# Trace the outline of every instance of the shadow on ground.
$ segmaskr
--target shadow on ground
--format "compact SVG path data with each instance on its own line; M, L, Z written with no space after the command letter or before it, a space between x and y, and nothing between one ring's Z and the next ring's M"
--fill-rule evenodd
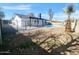
M71 39L71 41L70 41L66 44L65 44L58 46L57 47L56 40L55 40L58 36L53 35L55 34L46 33L42 33L40 36L39 34L27 35L27 33L25 34L19 34L13 33L15 34L11 33L7 33L9 34L6 33L4 34L3 35L3 41L2 50L0 51L4 50L2 51L7 51L11 53L0 53L0 54L5 55L59 55L71 53L72 51L77 49L78 51L78 47L75 47L79 45L79 36L75 38L73 38L73 36L71 34L67 33L67 35L69 35ZM33 39L36 39L36 42L33 41ZM52 43L53 42L55 43Z
M52 48L55 46L53 46L49 49L53 49L52 50L50 54L56 55L67 54L71 54L75 55L76 51L78 55L79 53L79 36L75 38L72 38L74 37L70 34L67 34L71 37L71 41L64 45L62 45L54 49ZM73 51L74 51L74 52L73 53Z

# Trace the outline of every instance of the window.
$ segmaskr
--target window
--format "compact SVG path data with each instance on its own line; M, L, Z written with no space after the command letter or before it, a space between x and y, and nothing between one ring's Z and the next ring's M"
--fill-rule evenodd
M34 20L34 23L36 23L36 20Z
M39 20L37 20L37 23L39 23Z

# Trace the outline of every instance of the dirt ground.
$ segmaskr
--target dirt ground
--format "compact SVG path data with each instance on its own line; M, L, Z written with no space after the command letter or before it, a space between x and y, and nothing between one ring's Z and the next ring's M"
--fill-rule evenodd
M34 31L28 33L14 34L9 34L6 36L5 34L4 38L3 42L4 40L3 50L6 50L10 52L10 53L7 54L14 55L78 55L79 53L79 33L78 32L76 33L77 32L70 33L64 32L64 28L54 28L52 29L46 30L46 29Z

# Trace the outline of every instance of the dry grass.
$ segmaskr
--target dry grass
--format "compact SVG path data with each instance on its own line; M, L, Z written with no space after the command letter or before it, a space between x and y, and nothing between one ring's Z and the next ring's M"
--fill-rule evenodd
M8 45L10 49L12 52L12 54L54 54L52 53L60 54L64 54L71 53L67 51L68 48L73 46L70 46L73 44L71 43L77 42L72 40L74 39L75 40L76 37L73 36L78 36L78 33L77 35L75 34L72 35L72 33L68 33L64 32L64 29L58 28L54 28L56 29L51 29L47 30L43 29L33 31L26 33L18 34L17 36L17 34L10 37L10 34L9 37L6 39L10 40L8 42L9 44ZM56 52L53 52L54 51Z

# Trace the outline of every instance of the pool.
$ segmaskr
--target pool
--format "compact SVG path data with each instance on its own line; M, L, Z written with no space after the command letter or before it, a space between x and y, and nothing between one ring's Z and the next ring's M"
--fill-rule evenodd
M51 24L53 25L48 25L45 27L50 28L60 27L64 27L64 25L62 24L56 24L58 25L54 24L56 25Z
M48 28L54 28L54 25L47 25Z

